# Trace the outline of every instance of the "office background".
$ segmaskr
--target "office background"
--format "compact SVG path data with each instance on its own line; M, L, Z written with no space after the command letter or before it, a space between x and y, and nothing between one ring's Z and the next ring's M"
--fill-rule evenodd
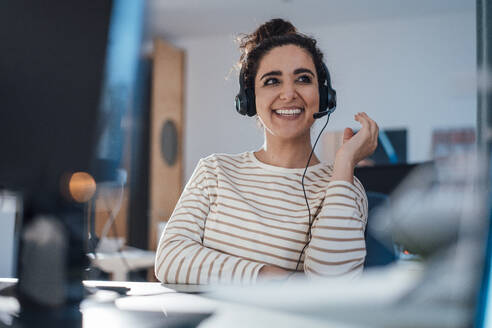
M477 118L476 1L420 1L409 3L405 1L374 1L369 5L364 1L351 1L341 4L337 1L313 1L256 1L245 3L234 1L222 5L219 0L204 3L169 1L149 1L149 16L145 46L150 50L152 37L160 37L185 51L185 84L183 152L184 182L189 178L199 158L218 152L236 153L261 147L262 134L254 119L247 119L235 114L233 100L238 89L237 72L234 68L239 56L235 39L240 33L249 33L264 21L275 16L280 16L291 20L301 31L314 36L324 52L338 96L338 107L326 131L338 131L347 126L358 128L352 117L357 111L365 111L374 118L382 129L407 129L407 161L414 163L432 159L432 134L434 129L459 128L475 128ZM315 136L322 125L318 123L313 131Z

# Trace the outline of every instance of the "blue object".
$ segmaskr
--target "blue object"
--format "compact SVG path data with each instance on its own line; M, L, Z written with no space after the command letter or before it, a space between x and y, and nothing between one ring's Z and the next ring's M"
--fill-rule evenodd
M372 210L387 201L388 197L386 194L375 192L367 191L368 202L368 206L369 212L365 234L366 248L366 256L364 266L366 268L386 265L396 261L397 257L393 249L390 249L371 234L369 227L371 224L371 214Z

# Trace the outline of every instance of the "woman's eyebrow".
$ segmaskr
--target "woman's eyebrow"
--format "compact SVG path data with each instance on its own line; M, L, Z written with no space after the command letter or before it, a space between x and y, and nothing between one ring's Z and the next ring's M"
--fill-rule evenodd
M280 76L282 75L281 71L272 71L268 72L261 76L260 80L268 76Z
M294 73L295 75L303 73L308 73L312 75L313 77L315 76L313 72L310 70L306 68L299 68L295 70L294 69Z

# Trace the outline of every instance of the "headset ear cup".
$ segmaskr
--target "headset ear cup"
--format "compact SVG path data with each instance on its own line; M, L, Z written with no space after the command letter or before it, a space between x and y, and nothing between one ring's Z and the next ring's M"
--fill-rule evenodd
M325 85L321 85L319 89L319 112L322 112L327 110L329 97L329 92L326 86Z
M235 107L237 112L242 115L253 116L256 114L254 91L250 91L245 85L245 73L244 68L242 68L239 75L239 84L240 88L239 92L236 96L235 101Z
M327 96L328 94L327 101L327 106L330 110L335 108L336 106L336 90L335 90L331 88L328 91Z
M256 115L256 111L255 96L254 91L249 89L245 89L245 98L247 99L246 110L246 114L250 117Z
M235 100L235 107L237 112L242 115L247 115L247 109L248 111L247 104L247 97L244 96L244 93L243 95L240 89L240 93L236 95Z

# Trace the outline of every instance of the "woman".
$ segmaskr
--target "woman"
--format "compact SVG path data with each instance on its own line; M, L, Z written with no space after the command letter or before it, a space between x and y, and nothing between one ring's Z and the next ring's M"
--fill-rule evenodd
M166 283L204 284L211 283L253 283L259 279L279 279L287 277L293 272L302 271L309 276L326 276L357 275L362 272L365 255L364 231L367 217L367 200L363 187L353 174L355 164L370 155L376 149L378 126L364 113L356 114L355 119L363 126L355 136L349 128L345 128L342 147L338 151L333 165L321 163L312 153L310 133L314 114L335 109L334 91L329 84L329 75L315 40L299 33L292 24L280 19L274 19L262 25L253 33L244 37L240 47L243 53L241 57L240 92L237 98L237 108L240 113L252 116L256 115L264 130L264 146L257 151L234 155L216 154L200 160L184 190L160 240L156 255L155 272L158 279Z

